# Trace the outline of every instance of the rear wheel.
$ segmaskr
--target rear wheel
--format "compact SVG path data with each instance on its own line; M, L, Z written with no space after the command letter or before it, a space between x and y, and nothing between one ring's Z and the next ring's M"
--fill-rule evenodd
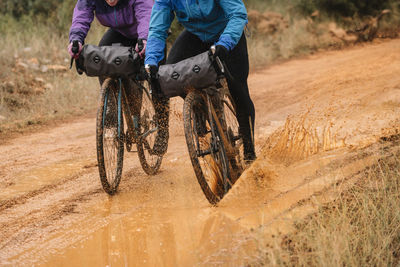
M98 166L100 178L103 188L108 194L113 195L116 191L120 182L121 178L123 164L124 148L123 136L124 134L122 113L121 106L121 93L114 81L110 79L106 79L102 85L97 116L96 138Z
M139 119L138 132L137 149L140 162L143 169L147 174L152 175L156 174L160 167L162 162L163 155L159 155L155 153L153 149L156 142L157 135L159 132L159 126L157 120L154 104L148 90L143 89L142 96L142 100L140 106L140 112ZM148 88L148 82L144 82L144 85ZM166 139L165 142L169 142Z
M197 179L208 201L212 204L218 203L231 187L229 173L229 163L221 136L221 134L212 119L208 118L207 105L200 95L192 91L186 96L184 104L184 110L183 114L185 135L190 157Z

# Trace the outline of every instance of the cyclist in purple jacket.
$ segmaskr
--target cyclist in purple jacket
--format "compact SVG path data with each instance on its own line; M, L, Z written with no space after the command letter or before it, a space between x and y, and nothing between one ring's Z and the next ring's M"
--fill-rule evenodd
M139 53L143 56L145 52L153 0L78 0L73 13L72 25L70 29L69 38L70 43L67 49L72 57L78 57L85 39L95 15L99 22L103 25L109 28L100 41L99 46L111 45L114 43L119 43L125 46L135 46L138 51L138 41L143 40L143 49ZM78 54L74 54L71 49L73 40L78 40L80 48Z
M140 56L144 58L148 36L149 24L153 4L153 0L78 0L73 12L72 25L70 29L68 51L71 57L78 58L94 17L95 16L101 24L109 28L100 41L98 46L109 46L116 43L126 46L135 47ZM157 154L161 155L165 153L167 149L168 139L169 101L166 99L161 99L154 96L153 98L160 127L153 150ZM79 41L79 52L75 54L72 51L72 45L73 41Z

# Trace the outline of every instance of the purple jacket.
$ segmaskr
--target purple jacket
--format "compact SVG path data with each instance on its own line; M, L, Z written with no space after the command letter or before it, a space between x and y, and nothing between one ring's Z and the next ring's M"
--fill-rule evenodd
M120 0L116 6L112 7L107 4L104 0L78 0L73 13L72 25L70 31L69 38L70 42L74 40L78 40L83 44L95 15L99 22L104 26L112 28L128 38L136 39L137 38L147 39L148 35L149 23L153 4L153 0Z

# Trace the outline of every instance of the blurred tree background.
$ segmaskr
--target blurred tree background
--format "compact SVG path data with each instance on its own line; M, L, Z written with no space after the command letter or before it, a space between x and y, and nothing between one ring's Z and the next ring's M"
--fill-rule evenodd
M244 0L247 6L260 6L269 7L273 9L284 10L292 15L303 15L308 16L317 10L326 16L338 19L341 17L355 17L374 16L384 9L392 7L400 4L398 0L303 0ZM0 3L0 14L14 18L23 21L45 23L61 33L68 30L71 22L72 11L75 4L76 0L2 0ZM174 33L179 32L180 26L176 23L173 24Z
M394 3L400 1L388 0L327 0L297 0L297 7L301 11L306 14L310 14L316 10L319 10L324 13L328 15L335 16L339 16L352 17L356 15L360 17L367 16L371 15L374 16L384 9L390 8Z
M0 3L0 12L2 15L14 18L23 22L34 22L48 24L48 26L52 26L56 31L62 32L68 29L70 25L72 16L72 10L77 0L65 0L61 1L57 0L2 0Z

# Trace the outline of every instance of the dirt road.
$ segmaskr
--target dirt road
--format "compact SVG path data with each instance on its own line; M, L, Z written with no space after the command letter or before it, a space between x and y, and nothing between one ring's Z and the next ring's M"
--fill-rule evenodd
M308 58L287 62L252 74L249 79L251 94L256 106L256 139L259 158L245 173L218 207L211 207L204 197L196 180L188 158L181 120L182 100L173 100L172 128L169 149L158 176L147 176L142 170L135 154L128 154L125 160L123 177L118 195L109 198L102 190L97 173L95 143L95 119L83 119L41 132L10 140L0 147L0 265L87 266L145 266L238 265L256 260L259 236L290 230L291 222L308 214L322 203L335 197L338 189L346 188L362 175L364 169L397 148L391 142L379 143L380 137L398 133L400 122L400 40L392 40L339 51L321 53Z

